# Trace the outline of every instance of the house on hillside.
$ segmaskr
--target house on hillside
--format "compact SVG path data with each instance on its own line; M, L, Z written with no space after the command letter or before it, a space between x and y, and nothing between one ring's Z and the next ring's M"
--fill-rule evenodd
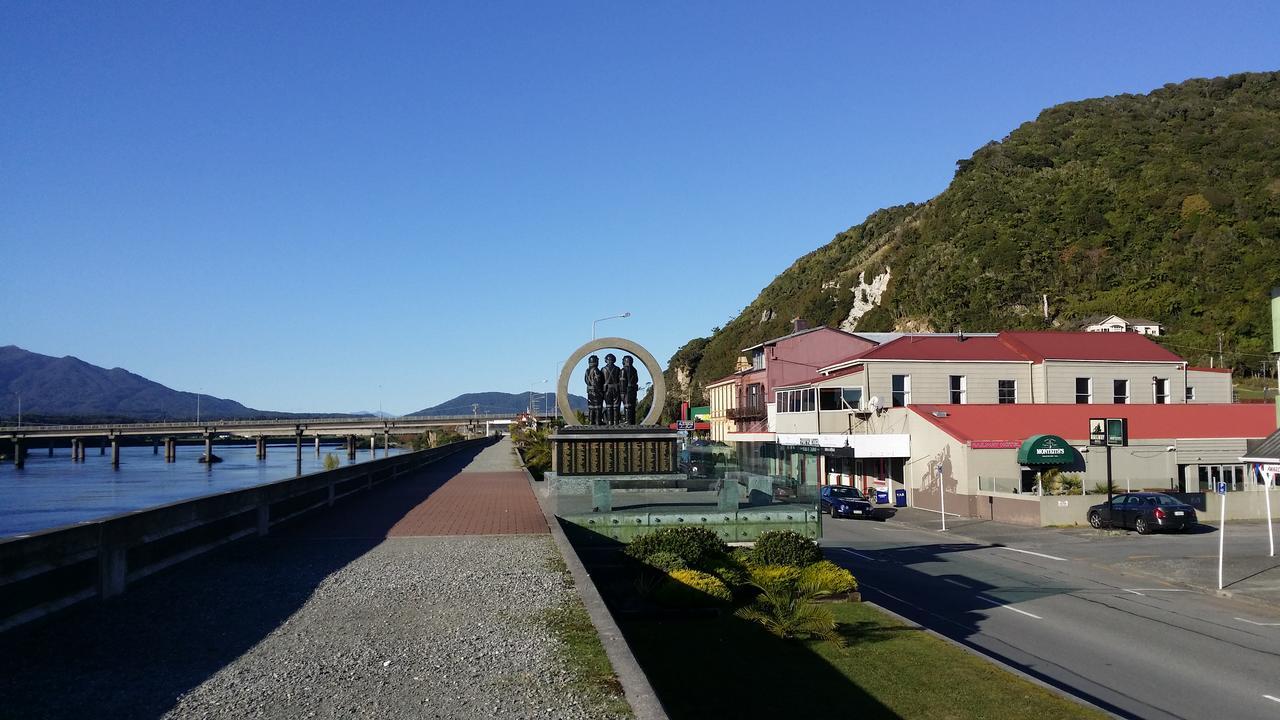
M1085 332L1131 332L1151 336L1160 336L1163 332L1163 326L1156 321L1136 317L1126 318L1116 315L1102 316L1098 315L1085 319L1082 324Z

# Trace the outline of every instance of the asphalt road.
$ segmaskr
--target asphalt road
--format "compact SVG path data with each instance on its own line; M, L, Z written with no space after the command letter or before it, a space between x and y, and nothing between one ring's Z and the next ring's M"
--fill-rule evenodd
M827 557L853 570L867 599L1119 716L1131 718L1280 718L1280 609L1250 600L1220 597L1097 564L1093 558L1109 546L1095 547L1100 541L1128 541L1127 537L1086 536L1067 533L1006 531L999 542L971 540L894 521L824 520L824 546ZM1178 540L1159 535L1142 541Z

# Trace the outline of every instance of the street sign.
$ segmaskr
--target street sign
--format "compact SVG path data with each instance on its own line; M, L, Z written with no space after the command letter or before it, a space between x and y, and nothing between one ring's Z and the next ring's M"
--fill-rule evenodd
M1107 445L1107 428L1106 430L1107 420L1104 418L1091 418L1089 421L1089 444L1092 446L1103 446Z
M1216 493L1220 495L1225 495L1227 491L1227 483L1221 481L1217 483Z
M1128 437L1127 430L1127 419L1123 418L1108 418L1106 422L1107 431L1106 436L1107 445L1114 446L1126 446Z
M695 421L689 420L677 420L676 424L677 426L677 430L690 431L695 430Z

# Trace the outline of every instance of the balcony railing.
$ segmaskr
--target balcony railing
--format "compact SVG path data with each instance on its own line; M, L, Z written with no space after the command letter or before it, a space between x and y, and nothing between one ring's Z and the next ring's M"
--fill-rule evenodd
M758 404L754 405L745 405L740 407L728 408L725 415L732 420L750 420L763 418L767 417L767 407L763 404Z

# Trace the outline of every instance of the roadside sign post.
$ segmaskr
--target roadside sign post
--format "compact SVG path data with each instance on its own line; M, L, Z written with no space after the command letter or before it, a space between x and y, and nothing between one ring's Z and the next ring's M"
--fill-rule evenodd
M1223 559L1224 549L1225 527L1226 487L1226 482L1217 482L1216 491L1220 498L1220 516L1219 539L1218 580L1218 590L1223 589Z
M1264 482L1264 492L1269 544L1269 557L1275 557L1274 532L1272 522L1271 505L1270 500L1271 488L1280 474L1280 466L1272 465L1259 466L1258 470Z
M1104 446L1106 451L1107 505L1108 526L1114 526L1113 509L1112 505L1114 492L1112 469L1112 446L1127 446L1127 418L1090 418L1089 423L1089 441L1091 446Z

